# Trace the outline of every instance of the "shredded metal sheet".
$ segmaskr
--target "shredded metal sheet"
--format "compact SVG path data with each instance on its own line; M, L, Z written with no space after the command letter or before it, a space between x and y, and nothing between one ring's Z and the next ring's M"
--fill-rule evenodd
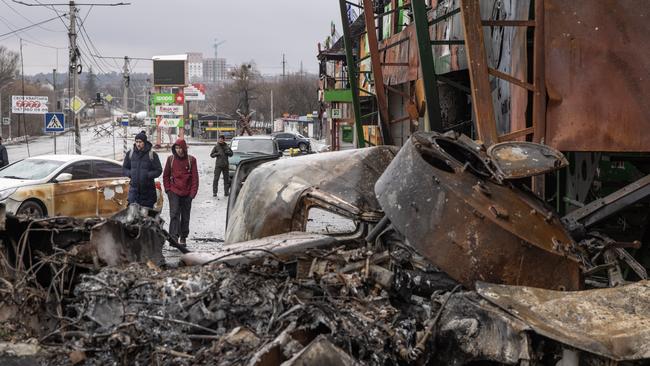
M572 292L555 291L529 287L509 286L484 283L477 283L476 287L479 294L486 299L519 318L532 327L537 333L574 347L618 361L631 360L638 360L650 357L650 281L642 281L629 285L612 288Z

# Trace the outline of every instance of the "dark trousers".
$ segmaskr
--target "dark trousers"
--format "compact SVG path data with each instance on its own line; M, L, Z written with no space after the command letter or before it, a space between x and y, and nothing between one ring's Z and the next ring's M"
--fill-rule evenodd
M172 238L178 239L179 238L187 238L189 234L189 227L192 198L189 196L179 196L170 190L168 194L170 213L170 221L169 232Z
M226 167L217 167L219 166L215 167L213 183L213 194L217 196L218 190L218 183L220 175L223 175L223 179L224 185L225 195L228 195L230 187L230 184L229 169L226 165Z

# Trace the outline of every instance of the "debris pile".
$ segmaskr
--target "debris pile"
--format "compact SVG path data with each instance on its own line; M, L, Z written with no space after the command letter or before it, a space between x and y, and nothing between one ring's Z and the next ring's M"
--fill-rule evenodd
M626 250L641 248L640 241L620 242L594 230L594 223L647 194L640 183L604 198L610 205L594 204L561 218L523 185L520 179L567 165L563 156L541 145L519 142L485 149L462 136L416 133L399 152L383 147L327 154L286 161L242 163L229 202L229 224L224 246L211 253L184 253L180 261L188 267L169 269L159 268L162 243L168 238L157 219L134 206L110 219L75 220L58 218L27 221L10 216L1 224L0 339L37 337L46 351L38 356L46 364L227 365L445 365L492 364L515 365L637 365L650 358L650 286L646 269ZM313 207L351 221L354 227L344 233L324 235L307 231Z
M327 355L340 362L351 358L369 364L394 365L410 362L420 358L426 346L426 326L438 313L445 296L436 294L432 299L419 296L414 308L404 312L392 305L388 292L377 286L372 267L366 272L365 264L371 257L358 250L342 252L342 248L321 258L313 257L314 267L311 278L292 278L281 263L273 262L259 265L231 267L223 264L212 264L163 271L152 265L132 264L124 268L108 267L93 275L83 275L66 307L66 321L57 329L41 339L45 344L60 345L54 363L65 364L72 352L83 352L91 364L129 363L134 364L277 364L291 359L313 342L335 349L339 353ZM345 265L356 270L330 271L345 257L358 259ZM315 340L320 334L326 337Z

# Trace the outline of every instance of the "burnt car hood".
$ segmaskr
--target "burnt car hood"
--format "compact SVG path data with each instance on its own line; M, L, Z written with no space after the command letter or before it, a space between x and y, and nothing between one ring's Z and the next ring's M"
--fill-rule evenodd
M329 209L343 216L358 220L377 221L384 215L375 196L373 186L398 151L395 147L380 146L369 148L310 155L287 159L282 159L266 163L254 169L247 178L229 214L228 222L225 238L225 243L235 243L293 231L302 231L306 222L306 216L310 206L316 201L321 202Z

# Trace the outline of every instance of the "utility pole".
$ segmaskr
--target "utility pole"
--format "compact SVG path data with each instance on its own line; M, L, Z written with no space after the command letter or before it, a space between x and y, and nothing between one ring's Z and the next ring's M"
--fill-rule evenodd
M54 96L53 101L53 110L58 113L57 106L57 97L56 78L56 74L57 70L53 68L53 92ZM54 154L58 153L57 152L57 148L56 139L57 133L53 131L54 135L53 138L54 150Z
M80 123L78 115L72 110L73 102L72 98L76 97L78 86L78 75L80 71L80 66L78 63L78 59L79 53L76 42L77 41L76 26L76 17L77 9L73 0L68 3L70 8L69 13L70 18L69 37L69 76L72 80L72 87L73 93L68 92L69 98L69 120L74 121L75 137L75 154L81 154L82 152L80 130Z
M285 66L286 68L286 63L285 54L281 55L283 56L282 63L282 71L283 69L282 74L283 78L286 77L286 71Z
M130 79L129 72L129 57L124 55L123 78L124 83L123 94L123 101L122 101L124 113L128 114L128 91ZM128 150L127 139L128 128L125 124L123 127L123 151L125 157Z
M76 18L78 10L75 2L71 0L68 4L69 8L70 25L68 34L69 40L69 62L68 79L69 121L74 121L75 131L75 150L77 154L81 154L81 147L80 124L79 118L72 110L72 97L76 97L76 93L78 89L78 76L82 70L79 60L80 52L76 43L77 39L76 26ZM103 7L110 7L130 5L130 3L118 2L120 3L89 3L79 4L80 6ZM44 7L53 8L57 6L65 6L65 4L49 4L37 2L37 4L33 3L16 2L25 6ZM70 92L74 90L74 95Z

